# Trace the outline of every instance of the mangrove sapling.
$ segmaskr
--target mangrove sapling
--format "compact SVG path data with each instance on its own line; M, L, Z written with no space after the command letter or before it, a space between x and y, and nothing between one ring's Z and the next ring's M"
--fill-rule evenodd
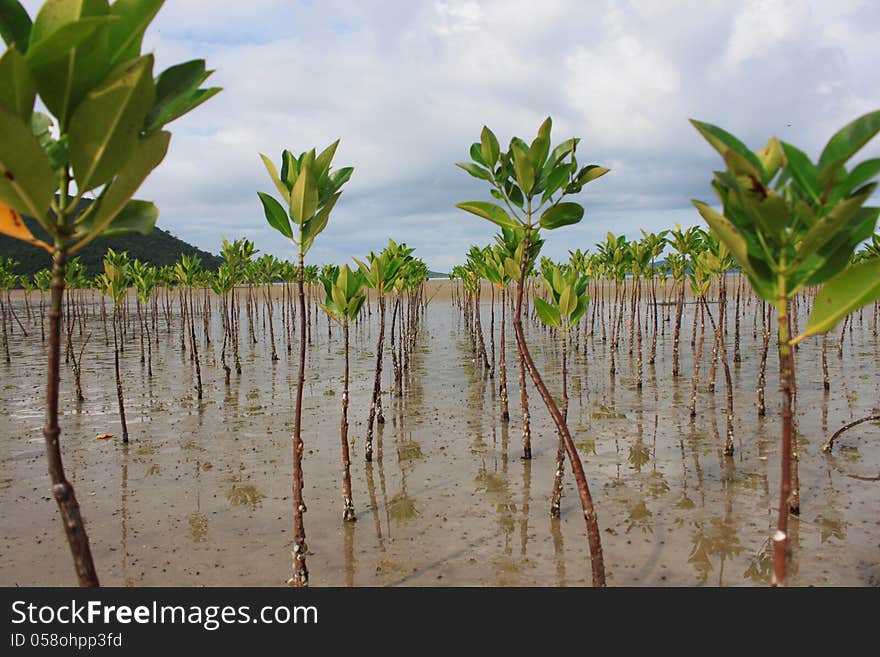
M699 314L700 321L699 326L699 342L694 354L694 362L689 413L692 422L697 415L696 406L697 392L702 354L704 345L705 329L705 310L707 306L703 303L703 299L711 284L711 278L709 272L704 264L704 259L708 255L704 252L692 258L688 273L690 286L696 300L695 316Z
M815 164L798 148L772 138L763 150L754 154L736 138L713 125L692 121L693 125L724 158L727 170L716 172L713 185L723 205L723 214L696 200L694 204L719 239L725 243L758 295L776 307L782 395L781 417L782 423L780 496L777 530L773 537L774 551L773 585L784 586L788 559L788 511L799 512L799 491L792 486L793 402L794 367L792 346L807 336L826 332L853 311L880 298L880 278L877 267L865 262L848 268L854 249L874 233L880 208L864 207L878 184L870 181L880 172L880 160L869 160L847 170L845 165L880 129L880 110L858 118L833 135ZM805 333L792 340L789 330L789 311L792 298L801 288L825 284L816 300Z
M397 245L393 240L389 240L389 245L378 255L371 251L365 262L354 258L360 269L366 285L371 289L376 290L380 319L379 333L377 340L374 381L365 438L365 461L371 461L373 457L373 432L374 422L383 423L381 393L381 380L384 346L386 315L386 291L392 288L402 265L409 259L413 250L403 245Z
M216 275L212 276L210 283L213 292L217 295L220 300L221 310L221 321L223 333L223 339L221 347L221 364L225 374L225 385L230 386L231 369L226 360L227 346L230 342L231 326L231 320L229 306L229 301L230 293L233 287L233 279L229 267L227 263L223 263L218 269Z
M294 545L293 552L293 575L287 582L297 587L308 586L308 571L306 563L307 546L303 516L306 510L302 495L303 485L302 459L304 448L301 431L303 389L305 380L306 338L307 325L304 286L305 256L318 236L326 227L332 210L341 195L340 187L352 176L353 168L347 167L331 173L331 163L339 143L338 139L318 155L314 148L296 157L288 150L282 152L282 167L280 173L274 163L264 155L260 156L277 190L288 205L287 210L270 195L258 192L268 223L296 245L298 257L297 268L297 287L299 307L300 335L294 428L292 439L293 455L293 481L292 488Z
M535 308L543 324L559 331L561 347L562 378L562 416L567 422L568 394L567 345L571 328L576 326L585 313L589 299L586 294L588 279L580 274L575 267L564 268L550 262L542 271L542 281L548 293L547 301L537 296L534 299ZM551 495L550 516L559 518L562 493L562 482L565 446L562 434L558 431L559 439L556 457L553 491Z
M201 259L196 255L181 254L180 259L174 266L179 288L181 292L182 308L182 318L184 325L181 330L189 337L191 360L195 365L196 381L195 388L198 400L203 399L203 390L200 358L197 339L195 334L194 307L192 299L192 291L196 284L201 273Z
M114 367L117 397L123 444L127 444L129 440L125 411L124 396L120 368L120 343L119 336L122 319L121 308L129 286L128 271L128 258L126 252L116 254L112 249L108 249L103 263L104 272L100 277L99 285L103 293L111 297L113 304L113 314L112 319L114 351Z
M349 332L350 322L358 316L365 300L363 275L358 271L352 271L347 264L340 268L332 268L320 277L325 290L325 301L321 306L327 314L342 326L344 347L344 372L343 377L342 412L340 425L341 455L343 470L343 521L356 521L351 484L350 461L348 434L349 378Z
M40 293L40 297L38 309L40 318L41 342L45 342L45 315L44 311L45 305L45 293L49 291L52 275L51 270L47 269L42 269L34 274L34 282Z
M528 460L532 459L531 440L531 419L529 406L528 391L526 385L526 365L523 350L517 338L518 370L522 424L522 460ZM502 226L502 233L495 238L501 248L505 271L512 280L517 282L517 289L519 292L520 282L517 261L517 251L523 243L523 235L511 229ZM530 244L529 266L530 270L544 241L537 237ZM516 305L511 309L514 313L521 312L521 306L519 312ZM515 298L519 298L518 291Z
M265 288L265 306L267 310L270 336L271 354L271 360L274 362L279 360L276 349L272 292L273 283L281 276L281 262L275 257L269 254L265 254L256 260Z
M509 422L509 402L507 380L506 353L506 321L507 291L509 284L513 279L505 267L505 251L500 245L496 245L486 254L485 265L485 271L486 277L492 285L500 290L500 301L501 311L498 360L499 380L499 394L501 410L501 421L505 423Z
M32 21L18 0L5 0L0 15L0 32L9 47L0 60L0 118L0 232L42 248L52 255L52 264L45 441L52 486L81 586L98 586L98 579L74 490L64 473L59 441L58 408L62 312L68 257L99 236L150 231L159 211L149 202L130 200L143 181L163 159L171 137L162 127L215 95L220 89L198 89L209 74L201 60L178 65L153 80L153 55L140 55L142 36L163 2L46 2ZM49 235L49 243L35 239L19 215L31 215ZM37 92L58 126L58 140L49 133L53 119L33 111ZM79 212L85 193L95 192L95 201Z
M519 268L516 308L513 319L515 334L529 373L565 442L566 449L580 496L586 526L592 566L593 585L605 586L605 572L598 523L581 461L566 423L534 363L525 340L522 322L523 294L527 275L537 256L531 248L541 228L549 230L577 223L583 218L584 210L580 204L562 201L569 194L579 193L587 183L607 173L607 169L592 164L579 170L575 154L578 139L569 139L550 151L551 121L549 117L539 128L537 136L531 145L518 138L512 138L508 152L501 153L496 136L485 126L480 141L469 149L473 162L458 165L473 176L491 184L493 197L505 203L506 209L493 203L481 202L460 203L458 207L510 230L521 237L511 262L511 269Z

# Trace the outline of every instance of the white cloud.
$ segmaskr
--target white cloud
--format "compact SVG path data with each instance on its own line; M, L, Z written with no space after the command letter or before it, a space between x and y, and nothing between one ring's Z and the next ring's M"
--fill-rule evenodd
M787 0L740 3L709 1L442 0L416 2L168 0L145 39L145 48L156 53L158 70L187 59L204 58L217 71L208 83L225 87L221 94L170 127L174 135L169 155L140 193L161 207L160 225L214 252L223 237L250 236L261 250L289 257L293 251L267 227L255 191L273 189L257 156L262 151L277 161L282 149L320 148L341 137L337 163L357 167L331 222L309 257L315 261L343 261L384 245L389 236L407 242L436 269L461 261L469 244L490 242L494 227L454 208L456 202L489 197L484 187L454 167L487 123L504 143L514 135L531 138L544 116L554 116L554 138L582 137L580 160L611 166L612 173L589 186L581 198L588 212L583 224L548 235L546 253L559 258L574 246L589 247L610 229L636 237L641 226L656 231L676 221L686 224L699 221L688 198L713 199L708 183L718 158L686 121L691 116L724 126L757 149L774 133L816 155L836 127L880 105L880 70L876 65L876 35L880 26L880 8L870 0ZM41 2L25 0L32 13ZM872 144L863 155L879 154Z

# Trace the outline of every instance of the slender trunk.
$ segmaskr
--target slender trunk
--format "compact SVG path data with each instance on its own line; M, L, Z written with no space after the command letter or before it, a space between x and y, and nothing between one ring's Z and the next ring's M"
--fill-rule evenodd
M366 432L365 447L365 461L370 462L373 458L373 428L379 406L381 403L381 384L382 358L384 342L386 306L384 294L380 293L378 301L380 318L380 326L376 352L376 362L373 388L370 408Z
M734 455L733 434L733 403L732 380L729 366L726 355L726 349L723 331L724 314L723 310L719 310L719 320L717 326L706 301L703 296L701 299L713 329L719 337L719 352L725 376L726 388L726 435L724 451L724 455L729 456Z
M830 384L827 357L827 332L823 333L821 351L821 360L823 376L823 387L825 391L830 390Z
M593 586L605 587L605 571L601 543L601 536L591 496L581 461L566 423L533 362L526 343L521 320L523 292L529 251L530 231L526 230L523 259L520 265L520 277L517 295L516 310L514 317L514 328L518 344L532 379L564 440L566 449L580 496L586 527L591 558Z
M528 460L532 459L531 442L530 411L529 409L528 394L526 386L525 373L526 368L522 346L517 335L517 340L519 371L519 378L520 396L522 416L522 440L523 452L522 459ZM522 308L518 303L517 308ZM518 292L518 297L522 295Z
M187 289L188 295L189 308L188 312L189 320L189 330L191 354L195 363L196 379L196 390L198 400L203 399L203 391L200 362L197 342L195 334L194 309L192 301L192 287Z
M695 309L695 319L699 311L700 319L699 344L696 348L694 356L694 366L692 384L690 407L690 416L692 419L696 417L696 406L697 388L699 377L700 364L704 343L705 334L704 317L704 306L699 303Z
M506 367L506 286L501 293L501 313L500 346L499 366L500 384L501 419L504 423L509 421L509 406L507 382Z
M303 518L306 508L303 499L303 483L302 460L304 446L301 434L302 403L305 374L306 340L306 321L305 298L303 285L304 269L304 254L300 248L297 277L300 318L300 346L297 383L293 441L293 485L292 489L293 507L293 530L294 536L293 559L294 573L288 583L296 587L308 587L308 572L306 561L307 545Z
M558 518L560 514L562 491L562 480L564 472L564 459L565 447L563 438L561 433L557 432L559 438L555 462L555 466L554 483L551 498L550 513L551 517ZM567 336L562 332L562 412L563 418L567 421L568 400L567 385L567 353L566 346Z
M9 348L9 344L7 328L7 316L6 305L0 298L0 312L2 312L2 324L3 338L5 353L5 362L10 365L11 361Z
M766 365L769 348L770 331L768 326L771 309L762 299L761 304L762 328L762 351L758 379L758 417L764 417L766 413L765 400Z
M494 380L495 366L495 314L494 309L495 303L494 286L490 285L491 298L490 307L490 348L491 354L490 361L489 378Z
M343 521L355 521L356 517L353 502L350 467L350 459L348 439L349 367L349 324L346 318L343 325L343 334L345 355L344 370L344 380L342 402L341 437L343 473L343 496L344 504Z
M779 339L778 350L780 365L780 380L782 396L781 418L782 424L780 495L777 529L773 537L774 549L774 560L772 586L785 586L788 555L788 530L789 498L791 486L791 446L793 429L792 424L792 381L794 374L791 348L788 343L788 302L784 277L780 276L776 306Z
M798 465L799 453L797 441L797 420L796 416L797 406L796 362L793 351L789 355L791 370L790 381L791 397L792 429L790 435L790 449L791 453L790 462L791 475L790 480L789 510L791 514L800 515L799 494L799 470ZM795 322L794 326L795 332L792 332L792 318L789 314L788 336L797 335L797 327Z
M49 341L46 422L44 433L49 474L52 482L52 492L58 506L80 586L85 587L98 587L99 583L92 556L88 539L73 486L65 477L60 444L60 428L58 423L59 407L61 330L62 308L65 284L66 262L66 248L56 244L53 265L49 319Z
M114 304L114 311L112 320L113 326L114 350L114 362L118 405L122 431L122 440L123 444L127 444L129 440L125 413L123 391L120 372L119 355L120 353L117 326L117 322L120 321L118 304Z

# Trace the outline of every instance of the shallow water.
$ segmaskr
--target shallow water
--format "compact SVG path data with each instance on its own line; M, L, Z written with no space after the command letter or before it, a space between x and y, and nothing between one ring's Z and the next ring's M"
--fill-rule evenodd
M393 396L390 354L386 354L383 383L386 424L378 428L378 461L363 461L363 437L371 387L377 315L352 330L351 436L356 524L342 523L339 440L342 361L341 332L335 328L328 348L326 318L319 318L309 355L303 431L308 562L312 585L590 585L590 564L579 500L567 467L561 519L552 521L548 513L557 440L549 415L530 384L534 460L521 461L521 428L513 331L508 330L509 425L500 422L496 380L488 381L475 361L460 310L442 292L430 302L403 397ZM102 584L144 586L283 585L291 573L291 439L296 350L288 354L276 309L276 337L280 361L272 364L261 321L256 345L249 340L242 314L242 372L227 389L219 362L219 319L211 323L215 342L202 349L203 401L195 400L193 366L181 353L176 326L168 336L162 317L151 379L139 361L139 339L130 331L122 361L131 445L120 444L111 347L106 349L99 315L89 320L83 375L85 403L75 404L72 372L65 365L62 375L62 443L68 476L76 487ZM768 538L775 528L778 495L778 388L772 344L768 366L766 419L757 418L755 386L761 336L752 337L754 302L743 310L741 363L731 365L735 390L735 456L723 457L725 382L719 365L715 395L706 387L712 336L707 336L696 422L688 418L692 360L689 313L683 321L682 378L671 380L672 323L658 339L657 366L644 365L645 386L638 391L626 333L622 336L617 375L611 385L603 342L592 338L571 364L569 420L596 503L609 585L766 585L772 568ZM830 456L819 449L830 432L880 407L880 347L867 313L846 336L843 360L837 358L837 330L829 338L830 393L823 392L818 339L807 340L797 354L802 516L791 520L792 559L789 582L795 585L880 585L880 427L868 422L842 435ZM49 484L41 435L45 353L38 326L26 324L28 339L17 329L10 338L12 366L0 362L2 550L0 585L74 585L75 577ZM559 392L559 341L527 321L527 337L550 389ZM489 328L489 302L483 297L484 332ZM19 298L15 307L24 322L25 308Z

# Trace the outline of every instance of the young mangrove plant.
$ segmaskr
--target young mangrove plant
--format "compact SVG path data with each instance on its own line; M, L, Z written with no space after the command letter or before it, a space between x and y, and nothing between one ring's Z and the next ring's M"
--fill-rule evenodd
M153 79L154 55L140 55L143 34L164 2L157 0L139 2L96 0L47 0L32 20L18 0L4 0L0 14L0 34L9 47L0 59L0 210L0 232L48 251L54 264L51 289L45 441L52 489L72 553L80 585L97 586L99 582L73 487L65 476L59 443L58 402L62 307L68 257L99 236L150 231L159 211L152 203L131 199L146 177L165 157L171 134L161 128L215 95L220 89L198 89L210 73L201 59L174 66ZM31 215L49 235L49 243L36 239L20 216ZM33 111L37 93L57 125L57 140L46 129L53 120ZM81 204L86 194L97 195L91 203Z
M366 285L377 292L380 319L379 332L377 340L375 374L365 438L365 460L369 462L373 460L373 432L374 422L385 423L382 411L381 382L386 321L386 292L392 288L402 266L410 259L413 249L400 245L389 239L389 245L378 255L371 251L365 262L355 258Z
M260 156L277 190L287 206L287 210L274 197L258 191L268 223L285 237L293 242L297 249L297 285L300 325L300 345L292 443L293 449L293 576L287 583L297 587L308 586L308 571L306 563L307 545L303 518L306 508L303 498L303 484L302 459L304 448L301 432L302 402L305 376L306 340L306 311L304 287L305 257L317 237L327 226L331 212L340 197L342 185L349 180L354 170L350 166L331 172L331 164L339 143L338 139L318 155L314 149L301 153L297 158L288 150L283 150L281 171L265 154Z
M692 120L697 131L723 156L727 170L717 171L712 184L722 204L722 213L695 199L693 204L739 264L758 296L776 307L782 400L781 413L782 427L780 497L777 529L773 537L774 549L773 586L784 586L788 556L788 511L799 513L799 497L793 465L797 458L792 399L795 383L789 310L792 297L802 288L826 284L818 296L806 332L793 341L830 330L841 318L875 299L880 292L876 265L848 267L855 248L874 233L880 208L864 206L878 184L870 181L880 173L880 159L867 160L847 170L846 164L880 129L880 110L858 118L832 136L815 164L797 147L771 138L764 150L752 152L736 137L713 125Z
M514 268L519 267L516 307L513 322L517 341L532 379L563 438L580 495L587 531L592 565L593 585L605 586L605 575L600 534L592 499L582 465L566 422L536 367L526 344L522 323L523 294L527 273L533 261L530 245L541 229L550 230L580 222L585 210L579 203L562 201L569 195L579 193L586 184L607 173L608 169L595 165L589 165L579 169L575 153L579 139L568 139L552 150L550 135L552 120L548 117L540 127L536 137L530 145L514 136L506 152L501 151L497 138L487 126L483 128L480 142L472 145L470 151L472 162L457 164L471 175L490 184L492 196L506 207L482 201L460 203L457 207L522 235L522 239L511 260Z
M126 296L129 284L129 260L126 252L116 253L112 249L108 249L103 263L104 273L100 275L98 283L103 293L109 296L113 302L113 315L112 319L114 351L114 367L118 405L122 435L122 442L127 444L129 439L125 413L124 398L120 368L120 340L119 336L123 319L121 309Z
M343 521L356 521L352 495L348 433L349 377L349 332L350 322L358 316L366 297L364 290L365 282L362 274L351 270L347 264L340 268L331 268L320 277L325 290L325 301L321 306L329 316L342 326L344 347L344 364L341 425L340 423L341 453L343 468Z
M586 293L588 279L572 267L562 267L554 263L549 263L542 270L541 278L548 294L547 301L537 296L534 299L535 308L542 322L546 325L560 331L561 354L562 406L561 411L563 419L567 420L568 405L567 362L567 347L570 329L576 326L585 313L589 299ZM556 457L556 464L550 510L551 517L559 517L562 493L562 483L565 447L562 433L558 431L559 441Z

